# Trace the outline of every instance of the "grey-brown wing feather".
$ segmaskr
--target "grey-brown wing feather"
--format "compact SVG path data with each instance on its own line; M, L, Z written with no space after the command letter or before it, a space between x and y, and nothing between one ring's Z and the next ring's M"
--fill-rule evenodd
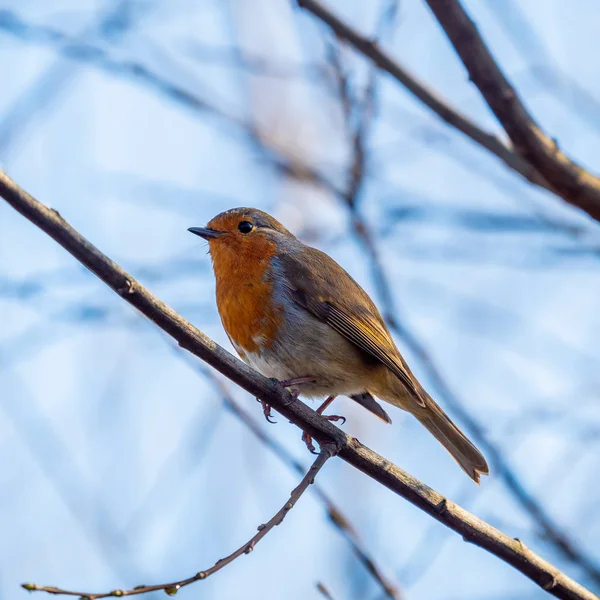
M302 254L302 261L298 260L294 253L280 255L277 259L284 270L290 293L294 300L317 318L327 324L359 348L385 365L399 378L421 406L427 405L419 386L414 380L406 364L400 355L377 309L363 289L332 259L318 250L306 247Z

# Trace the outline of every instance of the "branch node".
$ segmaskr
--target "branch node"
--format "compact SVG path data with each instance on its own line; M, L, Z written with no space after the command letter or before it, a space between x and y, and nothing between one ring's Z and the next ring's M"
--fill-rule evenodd
M196 574L195 579L200 580L202 580L206 578L207 577L207 573L205 571L201 571Z
M118 293L123 296L124 295L130 295L135 293L135 284L132 280L126 279L123 287L117 289Z
M440 515L445 515L448 511L448 500L444 497L436 506L436 512Z
M258 531L263 531L261 530L265 529L266 525L264 524L260 524L257 528Z
M524 552L528 549L520 538L516 537L514 540L519 546L521 552Z
M26 590L30 592L38 590L38 586L36 584L32 583L23 583L25 584L21 584L21 587Z
M546 591L550 591L558 584L558 580L557 576L549 573L547 574L543 574L540 578L539 583L540 587Z
M164 590L167 595L172 596L176 595L179 590L181 586L178 584L168 587Z

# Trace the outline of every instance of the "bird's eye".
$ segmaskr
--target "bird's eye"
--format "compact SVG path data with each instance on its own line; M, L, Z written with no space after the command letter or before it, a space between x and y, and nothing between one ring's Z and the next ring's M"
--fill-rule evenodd
M254 226L251 222L247 221L241 221L238 225L238 229L241 233L246 234L250 233L254 228Z

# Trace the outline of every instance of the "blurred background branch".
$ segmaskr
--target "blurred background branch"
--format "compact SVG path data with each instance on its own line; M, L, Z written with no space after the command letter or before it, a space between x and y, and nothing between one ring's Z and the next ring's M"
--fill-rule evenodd
M556 140L548 137L531 117L514 88L506 78L492 56L474 24L457 0L426 0L429 6L448 37L469 73L469 77L477 87L509 136L518 152L536 168L564 200L580 208L596 220L600 220L600 179L574 162L565 154L559 150Z
M381 69L389 74L409 91L421 102L440 117L444 121L490 152L530 182L552 191L552 187L545 180L530 164L493 135L481 129L467 117L452 107L420 81L417 77L401 64L379 49L377 42L362 35L339 19L321 3L316 0L297 0L300 7L306 9L329 26L336 36L348 43L375 63Z

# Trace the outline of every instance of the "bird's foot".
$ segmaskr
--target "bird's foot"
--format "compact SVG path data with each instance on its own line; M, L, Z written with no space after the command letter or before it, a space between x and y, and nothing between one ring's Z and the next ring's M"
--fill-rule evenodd
M331 422L335 422L342 421L342 425L346 422L346 418L342 416L336 415L323 415L322 413L331 403L335 398L335 396L329 396L325 401L316 411L319 414L325 419ZM312 442L312 436L306 432L303 432L302 436L302 440L306 445L310 452L317 455L314 444Z
M292 398L291 402L294 402L298 397L300 393L298 389L291 387L296 385L316 382L315 378L311 376L304 376L287 380L279 380L275 378L271 378L271 381L288 390ZM264 416L269 423L277 423L272 417L272 410L270 405L262 399L258 398L256 399L262 404Z
M300 377L286 380L279 380L275 378L270 378L272 381L283 388L288 390L292 397L290 404L297 400L300 394L299 390L293 386L309 383L314 383L317 381L315 377L309 376Z

